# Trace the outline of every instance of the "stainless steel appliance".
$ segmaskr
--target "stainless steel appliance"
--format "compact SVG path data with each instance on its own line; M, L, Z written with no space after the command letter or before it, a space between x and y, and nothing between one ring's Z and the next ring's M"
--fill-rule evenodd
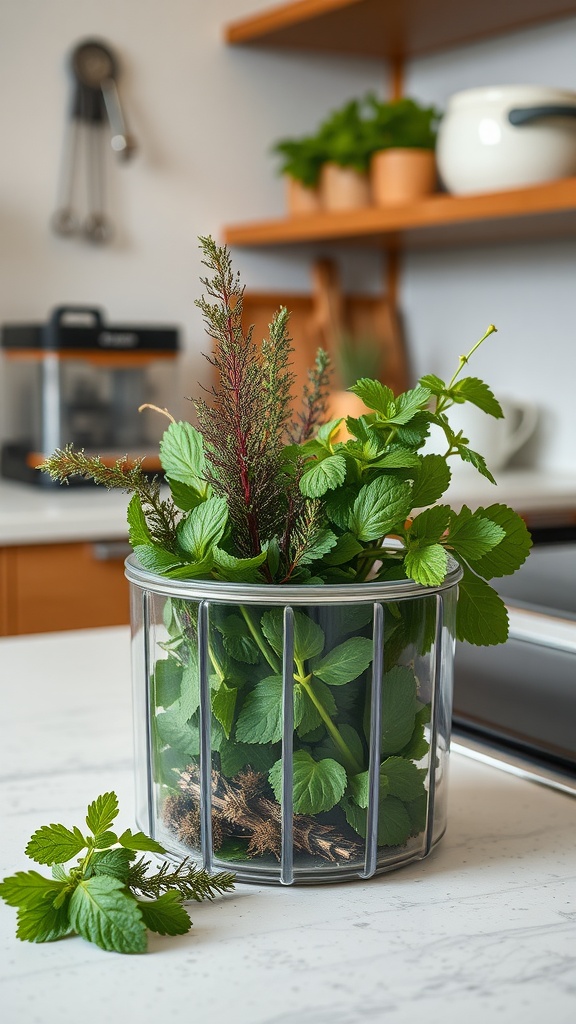
M510 633L507 643L499 647L476 648L463 644L458 645L455 666L454 716L455 739L474 754L563 789L576 791L576 542L536 544L526 563L514 577L500 583L498 588L509 609Z
M10 438L2 445L0 471L4 477L50 486L50 477L35 470L49 453L70 443L106 460L115 460L125 455L131 458L145 457L144 469L159 470L158 442L165 425L163 417L139 414L138 407L148 403L167 408L174 400L178 330L171 326L107 325L99 308L57 307L46 324L5 324L2 329L1 345L4 358L5 405L10 425Z

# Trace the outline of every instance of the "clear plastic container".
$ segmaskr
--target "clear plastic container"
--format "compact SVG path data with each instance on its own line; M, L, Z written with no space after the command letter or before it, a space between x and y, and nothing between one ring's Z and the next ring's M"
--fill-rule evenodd
M447 773L450 736L456 599L461 570L453 561L444 585L430 589L409 581L330 586L271 586L171 580L147 573L131 555L126 564L131 594L138 825L161 842L172 857L191 856L209 870L233 870L239 881L290 884L365 878L426 857L445 832Z

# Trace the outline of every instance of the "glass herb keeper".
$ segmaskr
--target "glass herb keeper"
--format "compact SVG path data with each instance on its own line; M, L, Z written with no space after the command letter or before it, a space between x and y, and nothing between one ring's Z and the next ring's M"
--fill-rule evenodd
M131 588L132 645L138 825L178 858L188 855L209 870L232 869L239 881L290 885L369 877L426 857L445 832L457 586L463 572L451 557L445 582L431 588L406 580L339 585L265 585L170 579L145 571L131 555L125 565Z

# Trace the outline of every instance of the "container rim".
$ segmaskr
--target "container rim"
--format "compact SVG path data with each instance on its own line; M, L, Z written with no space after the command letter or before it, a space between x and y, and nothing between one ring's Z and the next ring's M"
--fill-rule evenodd
M150 572L141 566L135 555L131 554L125 561L125 574L130 583L142 589L162 596L220 603L229 603L285 605L328 605L352 602L361 603L386 602L434 595L453 588L463 577L463 569L452 556L448 555L448 569L444 582L435 586L426 586L411 580L315 585L298 584L294 585L235 583L212 580L190 580L172 579Z

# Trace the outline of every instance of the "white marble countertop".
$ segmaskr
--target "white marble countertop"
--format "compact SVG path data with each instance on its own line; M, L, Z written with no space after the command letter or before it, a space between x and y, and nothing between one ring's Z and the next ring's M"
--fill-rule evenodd
M0 903L0 1004L3 1024L105 1024L109 1021L139 1022L192 1021L213 1024L484 1024L488 1021L504 1024L571 1024L576 1018L576 799L457 755L452 756L448 833L428 860L366 882L286 889L244 886L212 904L192 905L192 932L179 938L150 937L148 955L130 957L105 952L76 937L45 945L24 944L15 939L15 911ZM134 825L128 629L112 629L0 640L0 675L3 693L0 756L0 878L29 866L22 851L31 833L42 824L59 820L70 826L83 821L86 804L101 792L115 788L120 800L123 825Z
M101 487L82 488L66 487L46 488L0 480L0 545L10 545L90 540L122 539L127 536L126 515L128 496L122 492L108 491ZM473 507L502 502L529 516L532 524L576 521L576 473L541 473L534 471L516 470L501 473L496 487L474 472L456 478L443 500L457 508L466 503Z

